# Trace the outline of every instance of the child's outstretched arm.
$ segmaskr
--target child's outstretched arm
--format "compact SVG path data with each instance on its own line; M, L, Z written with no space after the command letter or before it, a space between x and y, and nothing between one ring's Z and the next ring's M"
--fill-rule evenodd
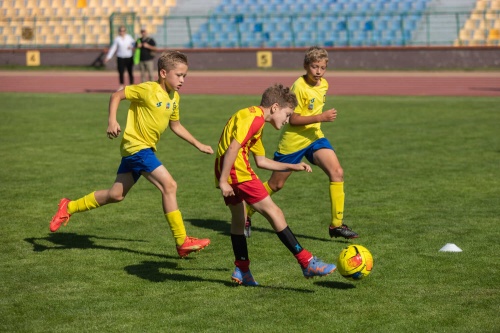
M303 116L297 113L292 114L289 121L291 126L301 126L321 122L332 122L336 119L337 111L333 108L328 110L324 111L320 114L311 116Z
M108 118L108 122L107 135L109 139L112 139L118 137L121 131L121 129L116 117L119 104L121 100L126 99L124 89L117 91L111 95L109 103L108 111L109 113Z
M259 156L255 155L254 157L257 167L268 170L273 171L303 171L312 172L311 166L303 162L297 164L283 163L272 160L264 156Z
M203 144L196 139L180 122L181 121L170 121L170 127L173 132L179 137L186 141L195 147L202 152L209 154L213 154L213 149L208 145Z

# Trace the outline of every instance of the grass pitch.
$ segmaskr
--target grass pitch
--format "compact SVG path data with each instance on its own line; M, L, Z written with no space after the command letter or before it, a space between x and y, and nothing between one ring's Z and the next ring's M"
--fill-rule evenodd
M336 273L321 279L305 280L296 262L261 216L256 216L249 244L252 272L261 286L256 288L235 287L230 281L234 261L229 236L229 213L213 183L213 157L200 153L167 130L158 147L158 155L178 183L178 201L190 236L212 238L211 246L185 260L178 259L173 239L162 214L160 192L142 178L123 202L73 216L69 224L52 235L47 227L61 197L77 198L112 184L119 162L119 141L106 139L108 95L90 94L1 94L0 131L1 148L0 203L3 210L0 219L1 241L0 328L2 332L400 332L497 332L500 326L499 256L500 220L500 147L498 98L378 97L331 97L328 104L340 110L337 121L321 126L333 144L345 171L346 223L361 235L358 240L348 241L328 238L327 228L330 217L326 176L315 166L312 174L295 173L274 200L282 207L290 226L303 246L327 262L334 262L342 247L355 242L367 247L374 255L374 270L367 279L352 283ZM229 116L240 108L259 103L259 96L185 96L181 104L181 121L199 140L216 148L220 133ZM268 157L273 154L279 133L269 126L263 135ZM454 243L464 251L460 253L437 252L445 243ZM119 122L125 127L126 102L121 103ZM264 181L270 173L261 169L258 173Z

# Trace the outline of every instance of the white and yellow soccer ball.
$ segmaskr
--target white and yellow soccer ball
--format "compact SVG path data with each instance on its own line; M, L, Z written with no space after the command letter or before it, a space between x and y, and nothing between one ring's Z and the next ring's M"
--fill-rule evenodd
M349 245L341 251L338 259L338 263L337 267L340 274L347 279L352 280L360 280L364 278L369 275L373 267L373 259L372 255L368 249L363 246L359 245Z

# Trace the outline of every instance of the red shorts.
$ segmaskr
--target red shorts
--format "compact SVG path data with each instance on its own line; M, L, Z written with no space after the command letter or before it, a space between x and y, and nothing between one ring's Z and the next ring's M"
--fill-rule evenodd
M236 205L244 201L250 204L254 204L264 199L269 195L263 184L259 179L249 181L245 182L236 184L231 184L235 194L234 196L224 197L225 205Z

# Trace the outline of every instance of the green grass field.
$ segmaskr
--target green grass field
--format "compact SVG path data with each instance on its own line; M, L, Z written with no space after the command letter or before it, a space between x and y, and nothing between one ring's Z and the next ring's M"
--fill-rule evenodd
M290 226L303 246L325 261L335 262L341 249L351 243L359 243L370 249L374 257L374 270L367 279L352 283L336 273L321 279L305 280L297 263L261 216L255 216L249 247L253 275L262 286L255 288L233 286L230 280L234 260L229 237L229 212L213 182L213 156L202 154L167 130L160 143L158 155L177 181L179 204L189 235L212 238L210 247L183 260L177 258L174 242L163 216L159 191L142 178L123 202L73 216L69 224L52 235L47 227L61 197L77 198L112 184L119 161L119 141L106 139L108 94L13 94L1 93L0 126L1 153L0 168L1 239L0 248L0 332L458 332L498 332L500 328L500 244L500 117L499 98L378 97L331 97L328 103L340 111L336 122L322 125L325 133L335 147L345 171L346 223L361 235L355 242L328 238L329 207L327 177L315 166L312 174L296 173L274 200L282 207ZM260 96L185 96L181 104L181 122L201 141L215 147L228 116L240 108L260 102ZM268 124L264 137L268 157L272 157L279 133ZM449 242L461 247L462 253L443 253L438 250ZM127 103L122 101L119 118L124 129ZM266 180L270 173L260 169L259 175Z

